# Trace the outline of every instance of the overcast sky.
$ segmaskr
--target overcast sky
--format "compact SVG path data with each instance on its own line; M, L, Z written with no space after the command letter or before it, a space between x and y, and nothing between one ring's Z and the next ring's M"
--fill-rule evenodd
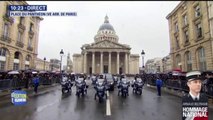
M142 48L145 52L145 61L157 57L163 57L169 54L170 50L168 21L165 17L178 5L179 1L161 1L163 2L153 1L150 2L146 1L122 1L113 2L101 1L84 1L76 2L78 1L70 2L66 1L56 2L51 1L47 2L43 2L28 1L29 4L47 5L47 11L52 12L77 12L77 16L43 17L44 19L40 24L39 42L38 49L38 57L42 59L46 57L48 61L52 58L60 59L59 53L62 48L66 54L63 58L63 66L65 62L68 51L71 55L71 56L75 53L81 53L80 47L84 44L89 44L94 42L94 37L97 33L99 28L104 22L104 16L108 15L110 24L113 26L119 38L119 43L124 44L129 44L131 48L131 54L140 54L140 67L141 65L141 54Z

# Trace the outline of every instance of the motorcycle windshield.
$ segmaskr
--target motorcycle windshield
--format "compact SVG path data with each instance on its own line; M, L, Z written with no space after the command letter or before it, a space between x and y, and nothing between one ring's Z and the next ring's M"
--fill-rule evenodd
M124 88L127 88L129 86L126 84L122 84L123 89Z
M82 83L83 82L83 78L79 78L78 80L77 78L77 83Z
M142 79L140 78L135 79L139 82L142 82Z
M140 81L140 83L138 83L138 86L142 86L143 85Z
M98 91L103 91L104 87L105 86L97 86Z
M127 82L128 84L128 80L124 78L123 77L122 82L126 84Z
M98 79L97 82L99 83L103 83L104 81L104 79Z

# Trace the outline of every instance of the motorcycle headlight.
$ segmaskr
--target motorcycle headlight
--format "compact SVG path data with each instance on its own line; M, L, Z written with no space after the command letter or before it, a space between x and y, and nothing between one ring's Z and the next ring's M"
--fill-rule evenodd
M100 90L101 90L105 87L103 86L98 86L97 88Z
M98 85L100 86L104 83L101 82L99 82Z

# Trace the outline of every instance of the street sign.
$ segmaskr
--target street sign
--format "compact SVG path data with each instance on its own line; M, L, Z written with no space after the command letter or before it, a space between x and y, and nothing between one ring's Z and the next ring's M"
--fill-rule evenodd
M26 91L18 90L14 90L11 94L11 102L15 105L25 105L27 101L26 98L27 98Z

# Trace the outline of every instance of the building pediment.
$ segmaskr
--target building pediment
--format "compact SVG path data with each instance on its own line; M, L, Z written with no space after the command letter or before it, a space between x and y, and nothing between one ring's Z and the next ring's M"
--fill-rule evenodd
M121 49L125 48L123 49L127 48L125 49L130 49L130 47L126 45L121 44L113 42L114 41L105 40L101 41L98 42L94 43L93 43L85 48L100 48L98 49L103 48L113 48L111 49L118 48L123 48Z

